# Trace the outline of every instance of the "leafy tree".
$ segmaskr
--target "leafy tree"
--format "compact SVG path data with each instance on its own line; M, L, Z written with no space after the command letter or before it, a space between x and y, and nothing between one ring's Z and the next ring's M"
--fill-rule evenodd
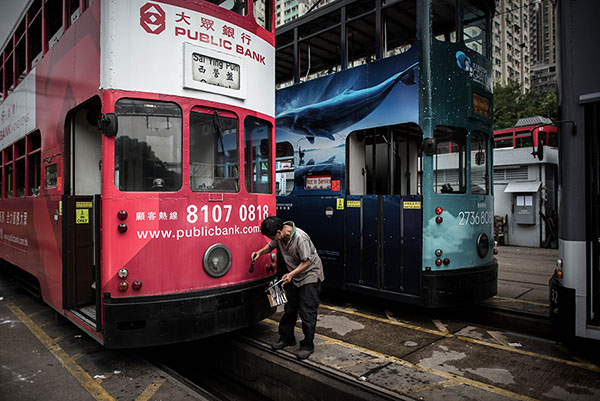
M557 120L557 98L555 93L539 94L535 91L528 90L523 94L521 84L514 80L510 80L505 87L497 83L494 87L494 129L496 130L513 127L520 118L539 116L547 117L553 120Z

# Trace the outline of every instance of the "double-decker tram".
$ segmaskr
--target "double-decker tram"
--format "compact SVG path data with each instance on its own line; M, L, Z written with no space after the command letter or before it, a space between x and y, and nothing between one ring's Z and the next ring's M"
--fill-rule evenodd
M276 37L276 132L276 176L278 216L298 222L310 234L325 265L325 285L434 308L473 303L492 297L497 292L497 263L493 253L492 116L490 25L495 6L492 0L339 0L279 28Z
M556 332L569 340L575 337L600 340L600 77L593 66L600 62L600 55L597 50L597 43L591 38L597 38L600 34L597 18L600 12L600 3L592 0L573 2L560 0L555 3L558 25L557 42L560 58L558 83L560 112L558 125L559 129L559 257L556 270L549 283L550 317Z
M137 347L197 339L250 325L274 313L263 292L275 269L270 255L265 255L251 265L251 252L265 245L260 230L261 219L275 212L274 169L274 10L272 0L180 0L158 1L138 0L32 0L1 50L0 137L2 190L0 202L0 259L20 269L40 289L43 300L109 348Z

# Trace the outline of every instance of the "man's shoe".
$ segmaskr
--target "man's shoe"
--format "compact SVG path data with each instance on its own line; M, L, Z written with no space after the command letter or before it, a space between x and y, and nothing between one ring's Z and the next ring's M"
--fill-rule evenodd
M313 352L313 350L301 349L300 349L297 354L297 358L300 360L303 360L308 358Z
M284 340L280 340L275 343L271 344L271 348L274 350L280 350L288 346L292 346L296 344L295 343L291 343L283 341Z

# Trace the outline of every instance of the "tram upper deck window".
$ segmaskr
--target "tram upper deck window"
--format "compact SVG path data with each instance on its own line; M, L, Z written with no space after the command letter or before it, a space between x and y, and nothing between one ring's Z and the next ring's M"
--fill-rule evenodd
M174 103L127 99L121 99L116 103L115 110L119 118L119 129L115 143L115 184L120 191L176 191L181 188L182 146L182 112L178 105Z
M463 40L467 47L483 55L487 55L487 48L488 42L487 37L489 29L488 21L488 17L486 13L478 7L470 0L464 0Z
M237 116L230 112L204 109L200 111L191 111L190 116L190 183L192 191L201 192L238 192L239 188L238 120Z
M384 57L389 57L406 52L411 48L416 38L416 0L384 0L382 13L383 23L383 32L384 36L383 41L384 46L383 53Z
M512 148L514 145L513 136L513 132L507 133L494 135L494 148Z
M243 16L247 15L247 2L244 0L207 0L207 1L227 10L232 11L238 14Z
M272 2L271 0L254 0L253 5L253 13L255 20L259 26L271 32L272 28L271 18L272 12L271 8Z
M471 180L471 194L489 194L488 156L488 136L481 132L476 132L471 133L470 150Z
M445 126L437 126L434 131L434 136L437 141L437 149L434 158L434 191L438 193L451 194L466 193L466 153L466 130L461 128Z
M257 118L251 117L246 117L244 124L245 152L245 182L246 190L251 193L271 193L271 164L271 148L271 138L272 128L270 124Z
M457 42L457 11L456 0L432 0L432 9L433 13L432 26L433 35L438 41L453 42Z

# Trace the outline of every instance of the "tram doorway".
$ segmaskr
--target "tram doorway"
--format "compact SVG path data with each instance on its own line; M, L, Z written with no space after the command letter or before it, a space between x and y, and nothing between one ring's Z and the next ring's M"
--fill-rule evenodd
M589 190L587 215L591 217L587 219L588 225L588 244L592 248L588 250L589 260L588 264L590 271L589 275L590 289L591 309L588 316L591 324L600 325L600 102L594 102L585 106L585 137L588 142L586 146L588 154L586 158L589 162L589 180L586 186Z
M64 307L77 315L92 326L99 320L100 285L99 262L99 240L101 177L102 137L95 124L100 112L100 102L96 98L68 113L65 125L65 192L63 198L63 299Z
M403 124L356 131L348 135L346 148L347 170L346 221L345 246L346 250L346 285L407 294L419 294L421 285L421 241L422 221L421 210L422 200L418 184L420 160L418 148L422 135L417 124Z

